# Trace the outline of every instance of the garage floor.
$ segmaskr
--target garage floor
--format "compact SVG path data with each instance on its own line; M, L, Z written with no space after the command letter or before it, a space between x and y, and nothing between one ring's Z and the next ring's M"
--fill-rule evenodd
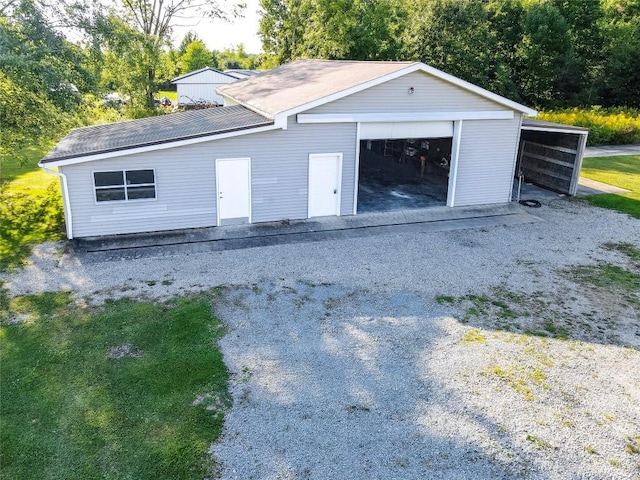
M377 212L422 208L434 206L442 206L446 204L448 185L448 171L427 164L424 175L420 176L420 165L418 159L408 159L403 163L399 163L396 158L390 156L386 157L373 151L361 149L358 196L358 213Z

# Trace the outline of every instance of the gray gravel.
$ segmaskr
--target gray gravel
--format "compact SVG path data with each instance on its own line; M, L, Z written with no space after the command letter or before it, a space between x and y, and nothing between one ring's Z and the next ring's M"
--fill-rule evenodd
M123 296L161 298L225 285L216 312L230 328L220 344L232 375L233 408L227 414L224 436L211 450L219 461L222 479L432 478L633 479L640 477L640 456L628 448L640 432L640 322L637 309L629 309L610 292L600 292L578 284L562 269L605 262L635 269L624 255L601 247L608 242L628 242L640 247L640 221L565 199L549 203L534 212L546 221L516 226L423 234L388 234L373 237L100 263L63 253L58 243L39 246L26 269L1 278L13 295L68 288L93 304ZM472 293L501 299L514 292L545 303L526 305L541 308L510 333L498 327L495 312L465 319L469 304L437 304L436 295L461 296ZM521 334L517 331L536 328L549 312L564 313L567 341Z

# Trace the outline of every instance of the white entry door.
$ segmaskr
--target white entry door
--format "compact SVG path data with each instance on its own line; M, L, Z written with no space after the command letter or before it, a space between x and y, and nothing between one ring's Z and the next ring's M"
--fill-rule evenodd
M218 225L227 225L234 224L251 223L251 193L250 158L231 158L229 159L216 159L216 176L217 198Z
M309 189L308 212L308 217L331 216L340 215L341 182L342 178L342 153L333 153L331 154L311 154L309 157Z

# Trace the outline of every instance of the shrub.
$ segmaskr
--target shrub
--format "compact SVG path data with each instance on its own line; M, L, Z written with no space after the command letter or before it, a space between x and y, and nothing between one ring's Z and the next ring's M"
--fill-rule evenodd
M640 143L640 110L622 107L604 108L595 106L588 109L573 108L553 111L541 112L537 119L548 121L585 127L590 129L588 140L588 145L608 145Z

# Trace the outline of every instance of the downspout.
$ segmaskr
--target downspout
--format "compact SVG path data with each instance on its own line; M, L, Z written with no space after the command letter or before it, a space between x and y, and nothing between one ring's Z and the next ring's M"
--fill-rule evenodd
M63 194L63 206L65 214L66 232L68 239L73 239L73 236L72 223L73 225L71 207L69 201L68 184L66 175L58 171L52 170L41 164L39 166L46 172L57 176L61 179Z

